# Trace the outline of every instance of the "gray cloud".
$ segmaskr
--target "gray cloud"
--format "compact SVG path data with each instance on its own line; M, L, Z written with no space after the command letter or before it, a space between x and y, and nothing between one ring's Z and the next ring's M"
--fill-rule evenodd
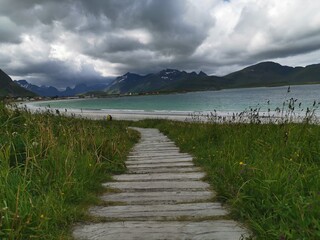
M224 0L107 0L103 1L99 0L0 0L0 67L16 78L28 78L35 82L50 84L58 86L71 85L81 82L104 81L106 76L120 75L128 71L142 73L154 72L167 67L191 71L204 70L210 74L223 74L256 62L275 59L283 63L300 64L319 62L318 54L312 54L320 49L320 15L319 11L320 3L310 0L271 0L267 1L259 0L228 1Z
M185 21L186 6L185 1L179 0L174 1L168 0L157 1L143 0L140 1L92 1L94 2L83 1L82 6L95 16L101 19L103 15L111 24L104 29L106 31L110 30L115 31L122 29L128 30L135 29L143 29L149 33L153 38L151 44L145 44L145 49L162 52L166 55L170 54L187 55L191 54L207 36L207 29L209 26L209 22L206 18L205 13L200 24L190 24L193 20ZM111 39L108 49L112 52L117 51L122 51L127 48L128 42L134 43L131 40L125 41L126 35L117 39L121 40L116 45ZM101 21L97 21L95 26L90 26L97 30L97 25L100 25ZM124 45L124 47L120 47L121 41ZM142 44L136 44L139 48Z
M15 23L11 21L11 19L4 16L0 16L0 42L9 43L20 43L20 32L19 28Z
M52 84L57 87L61 87L62 88L68 86L74 86L75 84L84 83L90 84L101 83L105 83L110 80L110 78L102 77L93 67L89 65L81 66L80 69L73 69L69 66L63 62L59 61L46 61L48 62L36 63L31 63L25 66L18 67L13 69L8 69L8 73L14 76L19 76L22 78L29 80L31 79L34 83L41 85L48 85Z
M101 58L111 57L113 53L120 53L121 55L126 53L127 52L132 52L144 48L144 44L135 39L122 36L114 36L110 34L100 38L99 41L97 41L93 44L86 42L80 47L83 49L83 52L94 57Z

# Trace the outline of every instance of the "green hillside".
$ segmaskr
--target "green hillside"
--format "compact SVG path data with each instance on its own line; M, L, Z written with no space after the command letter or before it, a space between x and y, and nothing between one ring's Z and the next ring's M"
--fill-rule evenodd
M36 96L36 94L25 89L19 86L19 85L12 81L12 79L4 72L0 69L0 97L4 97L8 96L13 97L31 97Z
M319 84L320 82L320 64L313 64L315 65L311 65L304 67L306 68L296 68L296 70L290 77L290 83L293 84Z
M263 87L278 86L289 85L312 84L320 83L320 64L303 67L293 67L283 66L277 63L271 62L264 62L243 69L225 76L223 77L231 81L225 87L232 87L236 88L245 87Z

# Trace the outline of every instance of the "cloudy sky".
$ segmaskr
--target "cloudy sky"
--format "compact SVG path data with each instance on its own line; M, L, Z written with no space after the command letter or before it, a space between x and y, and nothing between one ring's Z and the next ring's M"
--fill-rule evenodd
M167 68L176 68L188 71L204 71L209 74L222 75L258 62L270 60L286 65L301 66L320 62L320 1L316 0L0 0L0 67L14 79L26 79L35 84L53 85L59 87L84 82L92 82L105 81L106 78L121 75L129 71L144 74Z

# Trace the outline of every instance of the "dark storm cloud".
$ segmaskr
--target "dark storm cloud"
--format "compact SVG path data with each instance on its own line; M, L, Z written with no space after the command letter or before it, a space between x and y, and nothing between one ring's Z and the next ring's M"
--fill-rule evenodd
M68 10L70 5L69 1L55 0L56 1L38 0L0 0L0 14L7 16L13 21L18 24L22 26L31 27L37 24L41 23L46 24L51 24L55 20L60 20L64 16L68 15Z
M162 51L166 55L170 54L173 55L177 54L188 55L192 53L202 42L207 37L207 28L214 25L214 21L205 20L207 16L203 16L201 24L193 24L191 19L185 20L186 5L186 1L180 0L171 1L173 0L152 1L148 0L132 1L115 1L82 1L82 7L95 16L101 19L101 15L107 18L104 20L111 23L104 31L116 31L119 29L131 30L132 29L145 29L153 38L151 43L144 46L146 49L154 51ZM108 46L108 52L123 51L123 47L118 46L121 44L113 44L113 41L110 41L110 46ZM128 44L122 38L120 41L126 45ZM94 28L102 30L104 28ZM98 48L96 53L100 53ZM101 23L98 20L96 24Z
M202 24L192 24L192 20L185 19L186 7L185 1L176 1L166 0L164 1L146 1L148 2L142 12L132 13L133 17L136 17L136 21L132 22L130 26L142 26L148 29L154 37L154 41L152 47L156 50L163 50L169 52L188 55L193 52L206 37L209 23L204 14ZM211 27L214 27L214 21L211 22Z
M99 58L104 58L106 57L113 58L111 57L113 53L119 53L122 55L128 52L132 53L134 51L144 48L144 44L134 39L131 39L127 37L115 36L104 36L106 37L102 37L94 44L85 43L81 46L83 50L83 52L89 55Z
M316 54L308 54L320 50L320 15L319 11L320 3L312 0L250 0L236 1L214 0L65 0L0 0L0 68L15 76L53 85L73 85L78 82L102 81L102 76L119 75L128 71L142 73L147 73L170 67L193 71L205 70L209 73L227 73L239 67L265 60L295 57L295 62L320 61Z
M26 79L32 79L36 84L43 85L53 85L59 87L73 86L80 83L105 83L111 79L103 77L102 78L101 74L95 71L93 67L89 65L81 66L80 69L73 69L65 63L60 61L46 61L48 62L36 63L31 63L25 66L19 67L12 69L8 69L8 74L15 76L25 76Z
M272 48L255 55L255 56L258 60L263 59L269 59L282 57L286 57L298 55L300 54L312 52L317 50L320 49L320 38L319 36L317 41L311 41L307 39L293 44L289 44L285 46L279 47L274 47L274 49L272 49Z
M195 15L187 15L186 12L193 8L191 4L181 0L172 1L168 0L158 1L143 0L139 1L93 1L94 5L86 1L82 1L82 6L86 9L93 15L101 19L101 15L105 17L102 21L105 21L106 31L116 32L120 29L124 30L141 29L151 36L151 40L143 43L124 35L120 37L113 37L112 34L106 34L104 41L86 46L90 50L85 52L90 56L104 59L105 58L114 63L122 63L118 68L119 73L128 71L143 72L153 71L162 67L177 66L180 59L187 58L193 54L197 48L207 37L209 28L214 26L214 19L210 17L209 11L201 12L201 21L195 21L193 19L198 13L194 10ZM96 22L101 24L101 21ZM96 28L101 30L102 28Z

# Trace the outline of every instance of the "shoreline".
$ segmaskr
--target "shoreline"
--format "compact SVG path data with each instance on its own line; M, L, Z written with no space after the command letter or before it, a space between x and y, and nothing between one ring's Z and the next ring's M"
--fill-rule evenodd
M106 120L108 115L111 115L113 120L138 121L148 119L165 120L169 120L187 122L226 123L259 123L268 124L266 123L280 124L285 122L300 123L308 121L309 123L319 124L319 116L314 115L308 118L306 117L305 113L295 114L297 113L291 114L287 112L258 112L260 113L254 112L204 112L182 111L155 111L131 110L107 109L84 109L62 108L56 108L35 106L33 102L21 102L16 104L19 109L25 109L33 113L42 113L49 112L53 114L72 117L96 120Z
M108 115L111 115L113 120L118 120L137 121L147 119L163 119L181 121L185 121L192 120L191 112L178 112L180 111L171 112L165 111L149 112L137 110L127 110L105 109L84 109L62 108L56 108L35 106L32 102L22 102L17 104L18 108L25 108L33 113L43 113L48 111L52 113L57 114L57 109L60 115L86 118L94 120L102 120L106 119Z

